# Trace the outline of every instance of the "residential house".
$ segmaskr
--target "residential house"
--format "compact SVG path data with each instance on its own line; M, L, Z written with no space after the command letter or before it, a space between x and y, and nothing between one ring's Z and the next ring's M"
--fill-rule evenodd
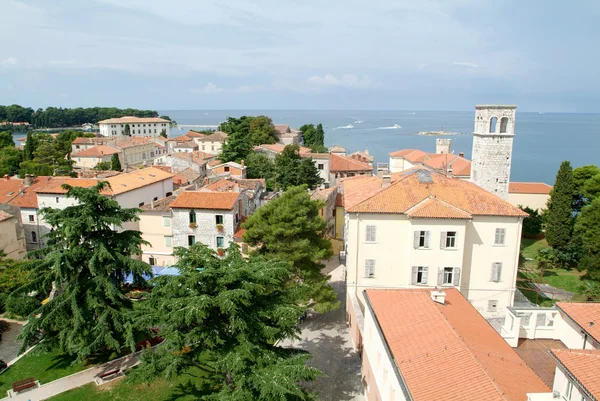
M349 157L362 162L364 163L368 163L372 164L374 162L374 158L371 154L370 156L368 149L365 149L365 151L357 151L347 156Z
M175 143L172 147L172 151L176 153L191 153L199 150L199 146L193 141L190 141L186 142L179 142Z
M203 177L205 177L207 173L207 163L214 160L214 156L200 151L196 151L189 153L171 153L165 156L163 163L166 166L170 167L175 174L189 168L199 173Z
M173 230L171 204L177 197L176 195L171 195L149 203L141 207L142 212L139 216L139 230L142 235L142 239L150 244L142 244L142 260L154 266L172 266L175 262L175 258L173 255Z
M126 132L126 127L129 126L129 136L145 136L158 137L163 131L168 134L170 127L171 121L165 119L154 117L142 117L126 116L125 117L106 119L98 122L100 133L103 137L128 136Z
M328 149L329 153L331 153L340 156L346 156L346 149L343 147L338 145L334 145L336 146L333 146Z
M71 158L75 163L75 167L83 169L90 169L95 167L98 162L103 161L110 161L113 154L118 153L122 169L126 171L136 166L152 164L164 153L164 148L156 142L147 138L141 137L126 137L122 138L114 137L109 138L77 138L73 141Z
M248 200L243 191L237 192L212 192L198 190L200 191L183 191L171 204L174 239L173 246L187 247L199 242L204 244L217 251L228 248L230 242L234 241L234 235L238 230L240 224L244 217L248 215Z
M83 150L79 151L71 155L71 160L74 161L74 167L82 169L93 169L100 163L106 162L110 163L114 154L121 154L120 150L114 147L105 145L99 145Z
M217 155L221 152L223 145L227 139L227 133L219 131L217 131L211 134L205 135L200 137L194 138L194 142L199 146L199 150L206 152L210 154Z
M550 197L550 193L552 189L552 186L541 182L509 182L509 191L507 200L514 205L528 207L534 210L541 210L547 208L547 203Z
M179 187L198 184L202 184L203 175L190 168L186 169L181 171L176 174L173 178L174 186Z
M210 183L198 190L213 192L244 192L244 193L248 199L248 204L247 215L253 213L258 207L262 206L263 193L265 189L265 184L264 179L239 179L230 177L225 179L209 179Z
M330 169L331 159L330 161L331 155L328 153L314 153L309 151L310 152L301 153L301 157L306 158L311 158L316 166L319 173L319 177L323 180L323 185L326 189L331 186L331 173Z
M194 141L195 136L193 137L186 135L188 134L177 137L173 137L166 140L166 144L168 152L172 152L176 151L174 149L178 144L183 143L193 143Z
M26 253L26 248L23 227L21 224L18 213L11 214L4 210L0 210L0 251L2 251L4 257L12 259L23 259Z
M130 137L132 138L116 139L114 147L121 150L120 157L122 168L126 171L130 168L136 166L141 166L152 165L155 159L159 157L164 151L159 144L146 138L138 137Z
M278 139L278 142L284 145L300 145L304 143L304 140L302 132L296 129L292 128L286 124L274 124L275 133Z
M505 308L513 305L523 218L528 215L516 207L472 183L424 169L416 168L386 177L360 176L345 179L341 184L345 214L345 241L348 291L360 297L364 288L383 288L430 287L457 288L486 317L503 316Z
M210 178L216 177L221 178L225 178L229 177L239 179L246 179L246 168L242 159L241 163L230 162L222 163L218 161L209 162L208 165L207 176Z
M330 175L328 182L329 185L334 186L339 180L347 177L362 176L373 176L373 165L345 156L334 153L330 153L329 171Z
M600 400L600 350L589 350L557 349L549 351L557 364L553 388L553 392L549 394L533 394L529 396L528 401L555 401L558 399L569 401L593 401Z
M396 401L471 400L526 401L528 393L548 392L549 388L473 307L459 291L452 287L442 291L427 289L381 290L367 289L362 296L364 300L364 313L355 297L351 300L349 318L354 329L351 334L355 345L361 353L363 383L365 390L365 398L370 401L392 400Z
M390 153L389 166L389 172L394 173L401 172L416 167L426 167L447 175L465 180L470 180L471 172L471 161L464 158L463 152L458 155L447 153L429 153L416 149L405 149Z
M326 221L327 225L326 232L330 239L335 238L335 226L336 206L335 206L337 195L337 187L329 187L331 188L322 189L314 191L311 195L311 199L314 200L322 201L326 204L320 209L320 217Z

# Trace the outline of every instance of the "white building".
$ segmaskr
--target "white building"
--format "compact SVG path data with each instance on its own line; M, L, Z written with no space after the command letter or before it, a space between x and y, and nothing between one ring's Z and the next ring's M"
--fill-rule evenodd
M600 350L564 350L551 350L550 352L557 364L552 394L546 394L546 398L542 398L540 393L529 397L528 401L555 401L559 399L570 401L592 401L600 399Z
M381 290L367 289L362 297L366 305L361 309L356 298L349 300L349 314L354 344L361 354L363 383L366 401L378 401L487 400L524 401L528 393L547 392L548 388L461 294L455 288L438 291L429 289Z
M115 118L99 121L98 124L101 135L106 137L121 136L127 136L126 129L127 125L129 128L129 136L149 136L158 137L163 131L168 135L171 122L168 120L156 117L143 117L125 116L127 117Z
M200 151L215 155L217 155L221 152L223 145L226 141L228 136L225 132L217 131L209 135L201 136L193 138L195 143L198 145Z
M172 221L173 227L173 247L188 247L198 242L202 243L217 251L226 249L234 239L234 235L239 229L243 218L248 215L248 199L242 191L234 192L184 191L170 205L173 217Z
M526 214L511 204L469 182L417 168L382 178L361 176L345 179L342 184L345 219L345 241L348 291L360 296L365 288L445 287L458 289L486 317L503 316L505 308L513 305L519 256L522 222Z
M552 188L553 187L547 184L539 182L510 182L508 192L508 196L507 200L514 205L520 205L525 207L529 207L534 210L539 210L546 209Z
M512 151L515 128L516 105L476 105L476 110L474 135L473 140L471 181L490 192L496 194L505 200L508 196L508 190L512 160Z

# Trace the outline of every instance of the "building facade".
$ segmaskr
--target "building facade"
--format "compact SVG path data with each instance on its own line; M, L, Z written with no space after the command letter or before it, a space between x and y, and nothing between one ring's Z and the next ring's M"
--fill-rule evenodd
M163 131L168 135L171 122L168 120L156 117L142 117L126 116L119 118L115 118L99 121L98 123L100 134L105 137L134 136L145 136L158 137ZM129 136L127 133L127 126L129 130Z
M139 230L142 235L142 239L150 244L142 244L142 260L147 263L154 266L172 266L175 262L175 258L173 255L173 232L172 213L169 205L176 199L176 194L168 197L153 201L141 208L142 212L139 216Z
M510 182L508 196L507 200L514 205L528 207L534 210L542 210L547 208L547 203L550 197L550 193L552 189L552 186L539 182Z
M25 257L26 251L24 232L18 213L11 214L4 210L0 210L0 249L3 253L4 257L12 259L21 259Z

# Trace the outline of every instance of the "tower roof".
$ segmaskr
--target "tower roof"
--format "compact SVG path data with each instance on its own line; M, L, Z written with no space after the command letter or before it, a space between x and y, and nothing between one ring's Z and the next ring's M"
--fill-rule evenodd
M477 109L516 109L517 107L516 105L500 104L483 104L481 105L475 105L476 110Z

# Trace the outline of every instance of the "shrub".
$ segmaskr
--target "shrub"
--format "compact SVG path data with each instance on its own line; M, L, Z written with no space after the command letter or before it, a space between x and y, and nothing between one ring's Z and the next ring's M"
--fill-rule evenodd
M8 294L6 293L0 293L0 313L4 313L6 310L5 306L8 296Z
M523 230L522 235L527 238L536 237L542 232L542 226L543 218L540 212L536 209L534 210L528 207L518 206L524 211L530 215L523 220Z
M3 320L0 320L0 334L5 332L9 330L10 330L10 325L7 321Z
M34 297L30 297L24 294L15 294L8 297L6 304L6 310L11 313L18 316L22 317L26 317L36 310L41 305L39 301Z

